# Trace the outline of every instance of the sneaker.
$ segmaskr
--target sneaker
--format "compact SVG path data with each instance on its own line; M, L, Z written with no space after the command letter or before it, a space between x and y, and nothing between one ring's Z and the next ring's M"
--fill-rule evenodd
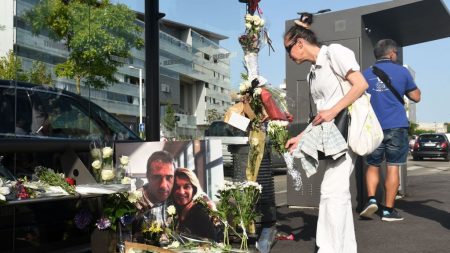
M383 210L382 215L382 220L385 221L400 221L404 219L394 208L393 211L389 213L389 211L385 210Z
M375 199L371 199L366 205L363 210L360 214L360 216L367 218L371 218L374 213L378 210L378 206Z

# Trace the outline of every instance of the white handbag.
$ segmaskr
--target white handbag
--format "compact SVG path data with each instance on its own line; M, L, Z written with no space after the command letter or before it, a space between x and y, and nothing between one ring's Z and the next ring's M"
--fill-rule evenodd
M383 131L370 102L370 93L364 92L353 104L348 107L350 119L348 130L348 144L352 151L361 156L367 155L373 152L382 143L384 136ZM351 84L339 77L334 70L329 53L327 51L327 56L329 64L343 91L345 86L348 91L351 86Z
M353 104L348 107L351 119L350 122L348 136L348 143L350 148L357 154L363 156L370 154L380 145L384 138L383 131L370 103L370 94L365 92L361 97L356 100Z

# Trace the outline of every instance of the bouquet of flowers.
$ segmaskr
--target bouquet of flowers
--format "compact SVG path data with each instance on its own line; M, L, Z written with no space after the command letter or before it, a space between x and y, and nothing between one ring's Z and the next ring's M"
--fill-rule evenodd
M219 189L218 194L219 201L217 205L217 210L210 210L210 213L224 225L224 237L223 242L226 247L230 248L229 235L230 232L237 236L241 239L241 249L247 250L248 246L247 241L248 237L247 230L251 233L255 233L254 228L254 221L258 215L255 209L255 205L258 201L262 191L262 187L258 183L250 181L232 183L234 182L225 181L223 186Z
M0 180L0 204L2 204L6 202L6 195L9 195L11 192L11 183L8 181L4 181L1 177Z
M173 243L173 242L177 241L176 236L174 236L175 232L175 227L177 216L175 206L169 205L166 210L168 218L165 224L159 222L154 220L146 220L144 215L144 222L142 225L142 233L145 240L147 244L156 245L154 246L168 245L172 241L171 247L176 247L180 246Z
M239 37L239 42L241 45L244 52L249 52L258 53L261 45L261 35L262 35L265 23L264 19L257 15L245 14L245 33Z
M132 221L137 211L135 204L138 199L142 197L142 192L138 191L131 191L129 192L120 192L108 195L105 200L103 212L102 216L98 219L96 224L97 228L101 230L110 228L115 231L118 225L122 225L125 226L131 224Z
M129 158L126 156L121 156L119 160L119 164L116 169L114 165L113 154L114 156L114 150L111 146L106 146L102 148L97 148L94 142L94 148L92 148L90 153L93 160L91 164L93 171L94 176L97 182L108 183L115 181L120 182L123 178L125 174L125 169L129 162Z
M242 80L240 85L238 98L240 102L230 108L225 116L225 123L230 118L232 113L238 113L249 118L251 123L249 138L250 147L246 172L247 181L256 181L262 159L264 153L267 123L274 121L279 121L292 122L293 118L289 113L286 106L285 93L280 90L271 87L265 79L259 75L258 66L258 54L263 40L272 48L270 39L264 26L266 22L260 16L262 12L259 7L259 1L248 1L249 13L245 15L245 33L238 38L244 52L244 63L247 73L241 74ZM286 128L287 124L278 122L270 125L270 130L269 134L274 144L275 150L285 153L284 146L289 136ZM258 13L254 12L258 9Z

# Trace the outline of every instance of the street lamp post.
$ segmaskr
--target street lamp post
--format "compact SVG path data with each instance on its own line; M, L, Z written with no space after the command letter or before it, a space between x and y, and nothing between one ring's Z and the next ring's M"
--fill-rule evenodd
M143 118L142 102L142 69L130 65L129 67L130 69L134 69L139 71L139 135L142 139L143 137L143 131L144 133L143 126L143 121L142 116Z

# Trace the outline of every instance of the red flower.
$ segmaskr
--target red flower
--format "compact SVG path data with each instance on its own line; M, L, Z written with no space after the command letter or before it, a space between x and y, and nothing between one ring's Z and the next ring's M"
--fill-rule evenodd
M65 180L69 185L74 186L76 183L75 179L71 178L65 178Z

